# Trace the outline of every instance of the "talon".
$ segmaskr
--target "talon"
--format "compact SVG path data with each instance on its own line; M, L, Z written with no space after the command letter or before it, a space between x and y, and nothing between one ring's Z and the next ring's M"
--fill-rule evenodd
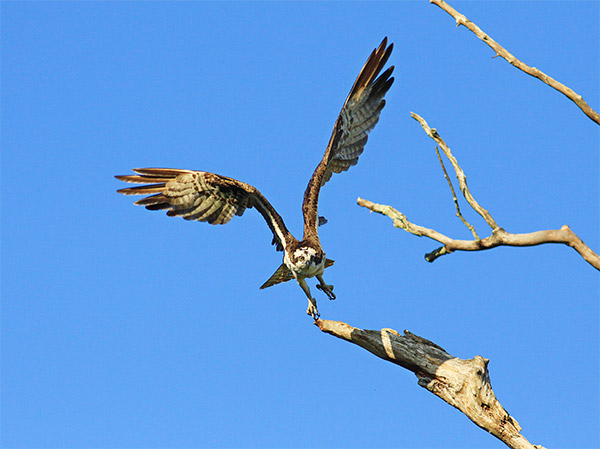
M307 309L307 315L308 315L312 316L314 320L316 320L320 318L320 314L317 309L315 305L311 304L310 303Z
M333 292L334 285L329 285L322 283L324 284L318 284L316 285L317 289L318 289L324 292L330 300L335 300L336 298L335 294Z
M314 320L317 320L320 316L319 312L318 312L315 299L310 298L307 310L307 314L313 317Z

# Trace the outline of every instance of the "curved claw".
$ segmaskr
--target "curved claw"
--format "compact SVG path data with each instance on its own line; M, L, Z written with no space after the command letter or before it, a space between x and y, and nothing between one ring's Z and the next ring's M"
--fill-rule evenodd
M309 305L307 309L307 315L308 315L312 316L314 320L316 320L320 318L320 314L317 309L315 304L309 303Z
M316 285L317 289L318 289L324 292L327 296L329 300L335 300L336 298L335 294L333 292L334 285L329 285L322 283L323 284L318 284Z

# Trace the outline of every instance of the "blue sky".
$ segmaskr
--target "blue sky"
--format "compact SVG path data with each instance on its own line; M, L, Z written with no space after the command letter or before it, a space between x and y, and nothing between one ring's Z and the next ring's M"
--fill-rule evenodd
M324 278L334 285L338 300L331 302L314 289L323 319L341 320L359 328L408 330L440 344L456 357L489 357L492 385L502 405L518 420L530 442L550 447L600 447L599 274L569 247L558 245L452 254L429 264L422 257L438 245L393 228L390 220L355 205L357 196L396 207L416 223L465 240L471 235L458 219L434 151L434 145L408 113L420 113L448 144L466 172L473 195L508 232L526 232L569 225L592 249L599 250L599 129L573 103L541 82L515 69L440 9L424 1L382 2L13 2L1 2L2 135L2 447L504 447L460 413L418 386L413 374L321 332L305 314L306 299L295 283L257 289L281 263L262 218L253 209L222 228L175 219L131 205L133 200L114 193L123 185L112 177L136 167L162 166L212 171L254 184L276 207L293 233L301 234L301 198L309 177L321 158L342 103L369 53L386 35L394 44L395 83L387 96L388 102L357 166L330 181L321 193L320 211L330 222L319 231L325 251L336 262ZM454 2L450 3L515 55L571 87L599 110L599 2ZM490 230L463 202L463 212L484 236Z

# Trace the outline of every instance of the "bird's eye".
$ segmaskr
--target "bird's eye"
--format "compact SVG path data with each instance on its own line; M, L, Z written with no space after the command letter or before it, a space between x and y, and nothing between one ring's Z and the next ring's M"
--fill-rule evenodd
M305 257L303 256L299 256L298 260L301 262L303 262L305 259Z

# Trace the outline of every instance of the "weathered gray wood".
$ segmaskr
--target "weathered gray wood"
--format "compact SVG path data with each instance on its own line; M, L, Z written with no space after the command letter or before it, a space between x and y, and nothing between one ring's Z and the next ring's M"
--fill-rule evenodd
M412 371L418 378L418 384L461 411L477 425L495 436L511 448L544 448L532 445L520 432L521 428L516 420L509 415L496 398L490 383L488 368L489 360L479 356L466 360L460 359L451 355L434 343L405 330L403 335L387 327L380 330L365 330L353 327L343 322L320 319L314 322L322 331L360 346L377 356Z

